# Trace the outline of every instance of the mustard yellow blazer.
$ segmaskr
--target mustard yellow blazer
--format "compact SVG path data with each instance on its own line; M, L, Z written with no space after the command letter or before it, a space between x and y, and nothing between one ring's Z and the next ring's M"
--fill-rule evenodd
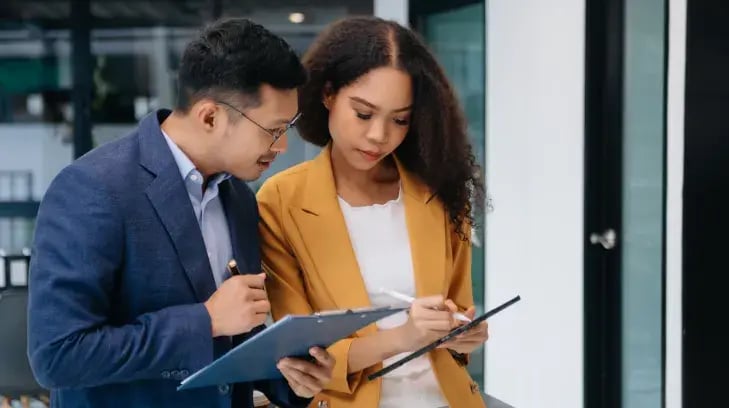
M327 146L314 160L302 163L273 176L264 183L257 195L259 205L263 263L268 274L267 287L274 319L278 320L288 314L307 314L318 311L370 306L369 300L350 241L348 232L338 201L331 164L330 150ZM465 308L473 304L471 274L471 241L463 241L454 233L442 204L437 199L429 200L431 194L426 186L409 173L398 163L415 274L417 297L440 294L451 299L460 307ZM323 392L315 397L312 407L346 408L376 408L379 404L381 380L369 381L365 377L383 366L379 364L358 373L348 374L348 351L353 339L349 338L332 345L328 351L337 359L333 379ZM460 408L485 407L479 389L466 370L444 349L438 349L428 354L441 389L450 406ZM354 334L364 336L377 332L374 324Z

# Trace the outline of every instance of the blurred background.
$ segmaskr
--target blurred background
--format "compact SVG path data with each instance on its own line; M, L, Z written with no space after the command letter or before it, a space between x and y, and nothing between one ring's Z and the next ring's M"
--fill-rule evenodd
M490 197L473 235L473 286L479 313L520 293L523 301L491 320L491 340L472 359L469 369L483 390L517 407L664 408L720 406L718 378L707 374L718 367L719 336L712 336L720 295L714 276L721 270L727 229L726 198L720 199L720 187L727 184L729 150L729 2L723 0L297 0L0 0L0 399L27 394L35 407L43 402L23 361L25 336L24 300L10 296L25 289L36 211L48 184L64 166L93 148L127 134L149 111L174 104L176 68L186 43L203 24L224 16L248 17L281 35L301 54L327 24L349 15L375 15L398 21L420 33L444 67L465 109L470 137L480 165L484 168ZM315 156L319 149L290 134L289 149L253 187L257 188L269 175Z

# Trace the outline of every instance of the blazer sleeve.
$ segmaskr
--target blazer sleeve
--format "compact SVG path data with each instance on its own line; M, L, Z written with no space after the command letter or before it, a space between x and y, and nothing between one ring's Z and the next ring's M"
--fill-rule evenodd
M124 221L118 201L89 168L71 165L58 175L47 190L38 212L29 278L28 333L28 351L30 363L38 382L46 388L79 388L134 381L171 378L169 372L184 370L193 372L210 363L214 357L210 318L203 304L179 305L144 314L126 324L111 324L115 279L124 263Z
M262 260L267 276L267 287L272 313L274 320L278 320L289 314L311 314L313 310L307 296L304 279L299 264L287 238L286 230L283 224L283 214L289 203L284 203L278 187L274 183L266 182L260 189L257 194L260 218L260 228ZM362 373L348 374L348 355L353 338L346 338L328 347L328 351L336 360L331 382L324 389L349 394L353 393L360 382L362 377Z

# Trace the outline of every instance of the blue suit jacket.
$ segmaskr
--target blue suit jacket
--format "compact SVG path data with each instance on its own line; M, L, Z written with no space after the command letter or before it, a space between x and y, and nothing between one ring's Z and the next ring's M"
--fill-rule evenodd
M46 192L38 213L30 268L29 335L28 353L33 370L40 384L50 389L53 407L252 407L252 390L259 389L279 406L304 406L310 401L297 398L283 380L249 384L222 384L218 386L179 392L175 390L180 381L211 362L247 336L212 339L210 318L203 304L216 289L200 230L178 168L160 130L160 125L170 111L159 111L146 117L135 132L117 141L101 146L68 166L55 178ZM220 185L220 195L229 225L234 256L242 273L260 273L257 205L253 192L240 180L231 178Z

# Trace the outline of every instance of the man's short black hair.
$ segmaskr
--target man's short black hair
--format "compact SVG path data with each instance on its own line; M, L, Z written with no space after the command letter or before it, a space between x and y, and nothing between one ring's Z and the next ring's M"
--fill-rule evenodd
M272 33L260 25L242 17L217 21L204 28L199 35L187 45L180 64L178 78L178 96L176 109L186 112L196 102L202 98L224 98L234 95L244 95L246 105L258 105L258 89L264 83L281 90L298 88L306 81L306 73L296 53L282 38Z

